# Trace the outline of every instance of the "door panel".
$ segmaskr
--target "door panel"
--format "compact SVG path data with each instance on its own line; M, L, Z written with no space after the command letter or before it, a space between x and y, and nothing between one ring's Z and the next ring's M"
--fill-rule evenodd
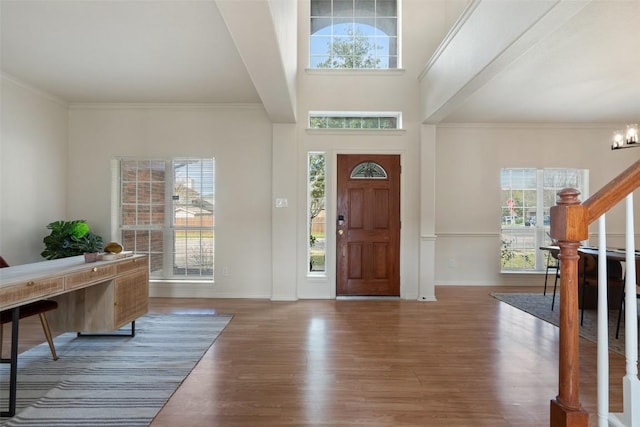
M364 204L364 191L361 189L349 189L349 197L348 214L347 218L349 218L350 229L354 230L357 229L362 229L364 222L364 218L363 218L365 209Z
M399 296L400 198L400 158L396 155L338 155L338 192L337 213L339 221L337 227L337 295ZM384 178L369 176L352 177L352 171L364 169L360 165L368 163L379 165L388 175ZM372 169L365 166L364 170Z
M374 191L375 203L373 211L374 217L374 227L377 229L389 229L389 201L388 190L384 189L376 189Z
M348 265L349 266L348 279L362 279L362 251L362 245L354 243L355 244L349 244L349 259L350 261Z

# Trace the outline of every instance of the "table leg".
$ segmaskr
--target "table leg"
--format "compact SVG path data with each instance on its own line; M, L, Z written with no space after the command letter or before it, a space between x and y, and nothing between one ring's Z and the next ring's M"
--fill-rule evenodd
M110 333L88 333L77 331L77 337L119 337L124 336L135 337L135 319L131 323L131 332L129 333L116 332Z
M12 309L12 331L10 355L9 364L10 362L10 374L9 397L9 406L8 411L4 411L0 413L0 416L5 417L14 417L16 410L16 401L17 379L18 346L19 318L19 307Z

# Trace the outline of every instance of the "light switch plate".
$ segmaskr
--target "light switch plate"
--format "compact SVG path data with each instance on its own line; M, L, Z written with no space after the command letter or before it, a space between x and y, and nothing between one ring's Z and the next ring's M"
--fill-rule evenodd
M288 207L288 199L284 198L276 198L275 203L275 207L278 208Z

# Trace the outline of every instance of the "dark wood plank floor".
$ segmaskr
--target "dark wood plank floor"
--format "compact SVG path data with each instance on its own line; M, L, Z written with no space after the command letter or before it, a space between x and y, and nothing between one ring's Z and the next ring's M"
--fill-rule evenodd
M152 299L151 312L208 312L233 314L234 318L200 362L152 423L152 427L179 426L469 426L549 426L549 401L557 395L558 329L489 296L492 291L542 291L538 288L439 287L437 291L438 302L387 300L303 300L295 302L273 302L266 300L222 299ZM590 424L596 426L596 345L581 338L581 403L591 413ZM621 380L624 370L624 357L614 354L611 363L611 410L621 411ZM37 317L21 322L21 351L44 340ZM5 326L5 343L10 334Z

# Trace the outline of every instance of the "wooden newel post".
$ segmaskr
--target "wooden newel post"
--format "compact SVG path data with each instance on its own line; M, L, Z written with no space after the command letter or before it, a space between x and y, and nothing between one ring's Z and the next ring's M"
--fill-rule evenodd
M580 203L577 190L567 188L558 192L559 199L556 206L551 207L551 238L558 241L559 251L561 288L560 293L560 331L559 354L559 392L556 398L551 400L550 417L550 427L588 427L588 414L582 407L579 400L579 336L578 281L578 263L579 259L578 250L581 241L588 239L588 209Z

